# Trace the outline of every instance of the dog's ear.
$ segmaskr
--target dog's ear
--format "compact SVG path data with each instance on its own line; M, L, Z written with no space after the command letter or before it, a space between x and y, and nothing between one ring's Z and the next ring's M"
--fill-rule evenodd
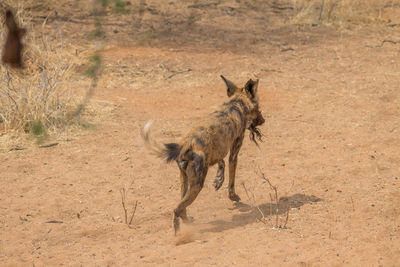
M258 93L257 95L258 84L259 80L258 79L254 81L251 78L246 84L244 88L246 93L246 94L249 98L250 99L255 102L258 100Z
M222 75L219 76L224 80L224 81L227 87L227 93L228 97L231 97L238 89L238 87L232 82L228 80Z

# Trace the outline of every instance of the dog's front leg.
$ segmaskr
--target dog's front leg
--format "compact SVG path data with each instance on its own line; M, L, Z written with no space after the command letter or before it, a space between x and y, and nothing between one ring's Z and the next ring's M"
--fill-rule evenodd
M216 176L213 183L215 190L221 189L220 188L224 182L224 178L225 164L224 160L220 160L218 163L218 168Z
M232 201L236 201L236 202L240 201L240 197L235 193L235 176L238 157L238 155L240 148L241 148L244 135L242 135L242 136L236 139L233 144L230 151L229 162L229 197Z

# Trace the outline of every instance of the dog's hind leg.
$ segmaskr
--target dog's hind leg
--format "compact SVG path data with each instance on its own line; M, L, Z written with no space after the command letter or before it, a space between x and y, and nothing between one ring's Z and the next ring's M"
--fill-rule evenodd
M237 164L239 150L240 150L243 140L243 136L235 140L232 146L230 151L229 162L229 197L232 201L236 201L236 202L240 201L240 197L235 193L235 176Z
M183 198L175 209L174 212L173 222L174 226L175 234L179 231L180 225L179 218L182 218L182 214L186 212L186 208L194 201L203 187L205 178L207 173L207 167L203 166L199 167L198 165L202 163L195 160L189 162L186 171L188 186L187 190Z
M182 213L186 213L186 208L194 201L201 190L201 185L197 184L193 186L189 186L189 188L185 196L178 205L174 211L174 215L173 222L174 226L175 234L179 231L180 225L179 218L182 217Z
M185 196L187 192L188 188L188 178L185 169L181 168L181 165L179 165L180 169L181 190L181 198L182 200ZM188 223L193 221L193 217L189 216L187 216L186 211L186 209L184 209L181 214L180 217L183 221Z
M224 160L220 160L218 163L218 168L216 176L214 180L213 184L215 188L215 190L219 190L222 185L224 181L224 178L225 164Z

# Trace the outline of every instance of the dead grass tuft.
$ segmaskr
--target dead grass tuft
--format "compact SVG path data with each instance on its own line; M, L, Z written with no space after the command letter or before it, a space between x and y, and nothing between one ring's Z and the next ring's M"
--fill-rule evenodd
M42 28L37 26L33 29L29 12L24 12L24 3L29 6L29 1L22 1L18 5L6 0L4 7L10 8L14 11L16 19L20 27L27 28L27 34L23 39L24 48L23 55L24 69L13 69L5 65L0 65L0 136L2 140L13 145L22 141L21 137L26 133L40 143L50 136L68 134L82 126L86 129L89 124L83 121L81 117L94 117L101 114L103 110L95 110L99 108L104 108L105 104L88 103L90 96L86 91L92 92L90 82L90 77L85 77L84 72L77 75L75 66L81 65L81 55L76 55L77 48L70 44L66 45L61 29L57 29L55 34L46 34L46 20L44 20ZM0 23L0 45L4 43L6 36L4 24ZM0 21L4 21L2 8L0 4ZM4 138L5 133L13 137ZM79 83L80 88L75 87ZM87 71L96 71L91 69Z
M294 7L294 14L290 20L290 23L299 24L312 24L316 25L320 24L342 28L352 28L366 25L381 24L390 24L397 15L399 5L397 1L391 0L385 0L381 1L377 0L291 0Z
M72 74L70 69L73 65L71 58L68 58L64 46L61 32L60 30L54 40L50 40L51 36L47 36L42 32L36 32L28 29L28 34L24 38L23 42L25 47L23 58L25 68L21 70L16 69L12 69L5 65L0 66L0 121L3 125L4 131L13 130L20 132L24 132L39 136L44 137L53 129L66 124L67 113L71 111L73 102L72 92L68 83L71 79ZM27 19L22 12L18 11L16 16L20 25L27 27L24 23ZM5 36L3 27L0 40L3 44Z

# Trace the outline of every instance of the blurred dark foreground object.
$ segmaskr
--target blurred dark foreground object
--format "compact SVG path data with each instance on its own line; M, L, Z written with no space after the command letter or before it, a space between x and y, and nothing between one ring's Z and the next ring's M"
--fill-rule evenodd
M7 10L5 16L5 24L8 30L6 41L3 48L2 59L3 64L8 64L14 68L23 68L21 53L22 54L23 45L21 41L22 37L26 34L26 28L19 28L14 18L13 13L9 10Z

